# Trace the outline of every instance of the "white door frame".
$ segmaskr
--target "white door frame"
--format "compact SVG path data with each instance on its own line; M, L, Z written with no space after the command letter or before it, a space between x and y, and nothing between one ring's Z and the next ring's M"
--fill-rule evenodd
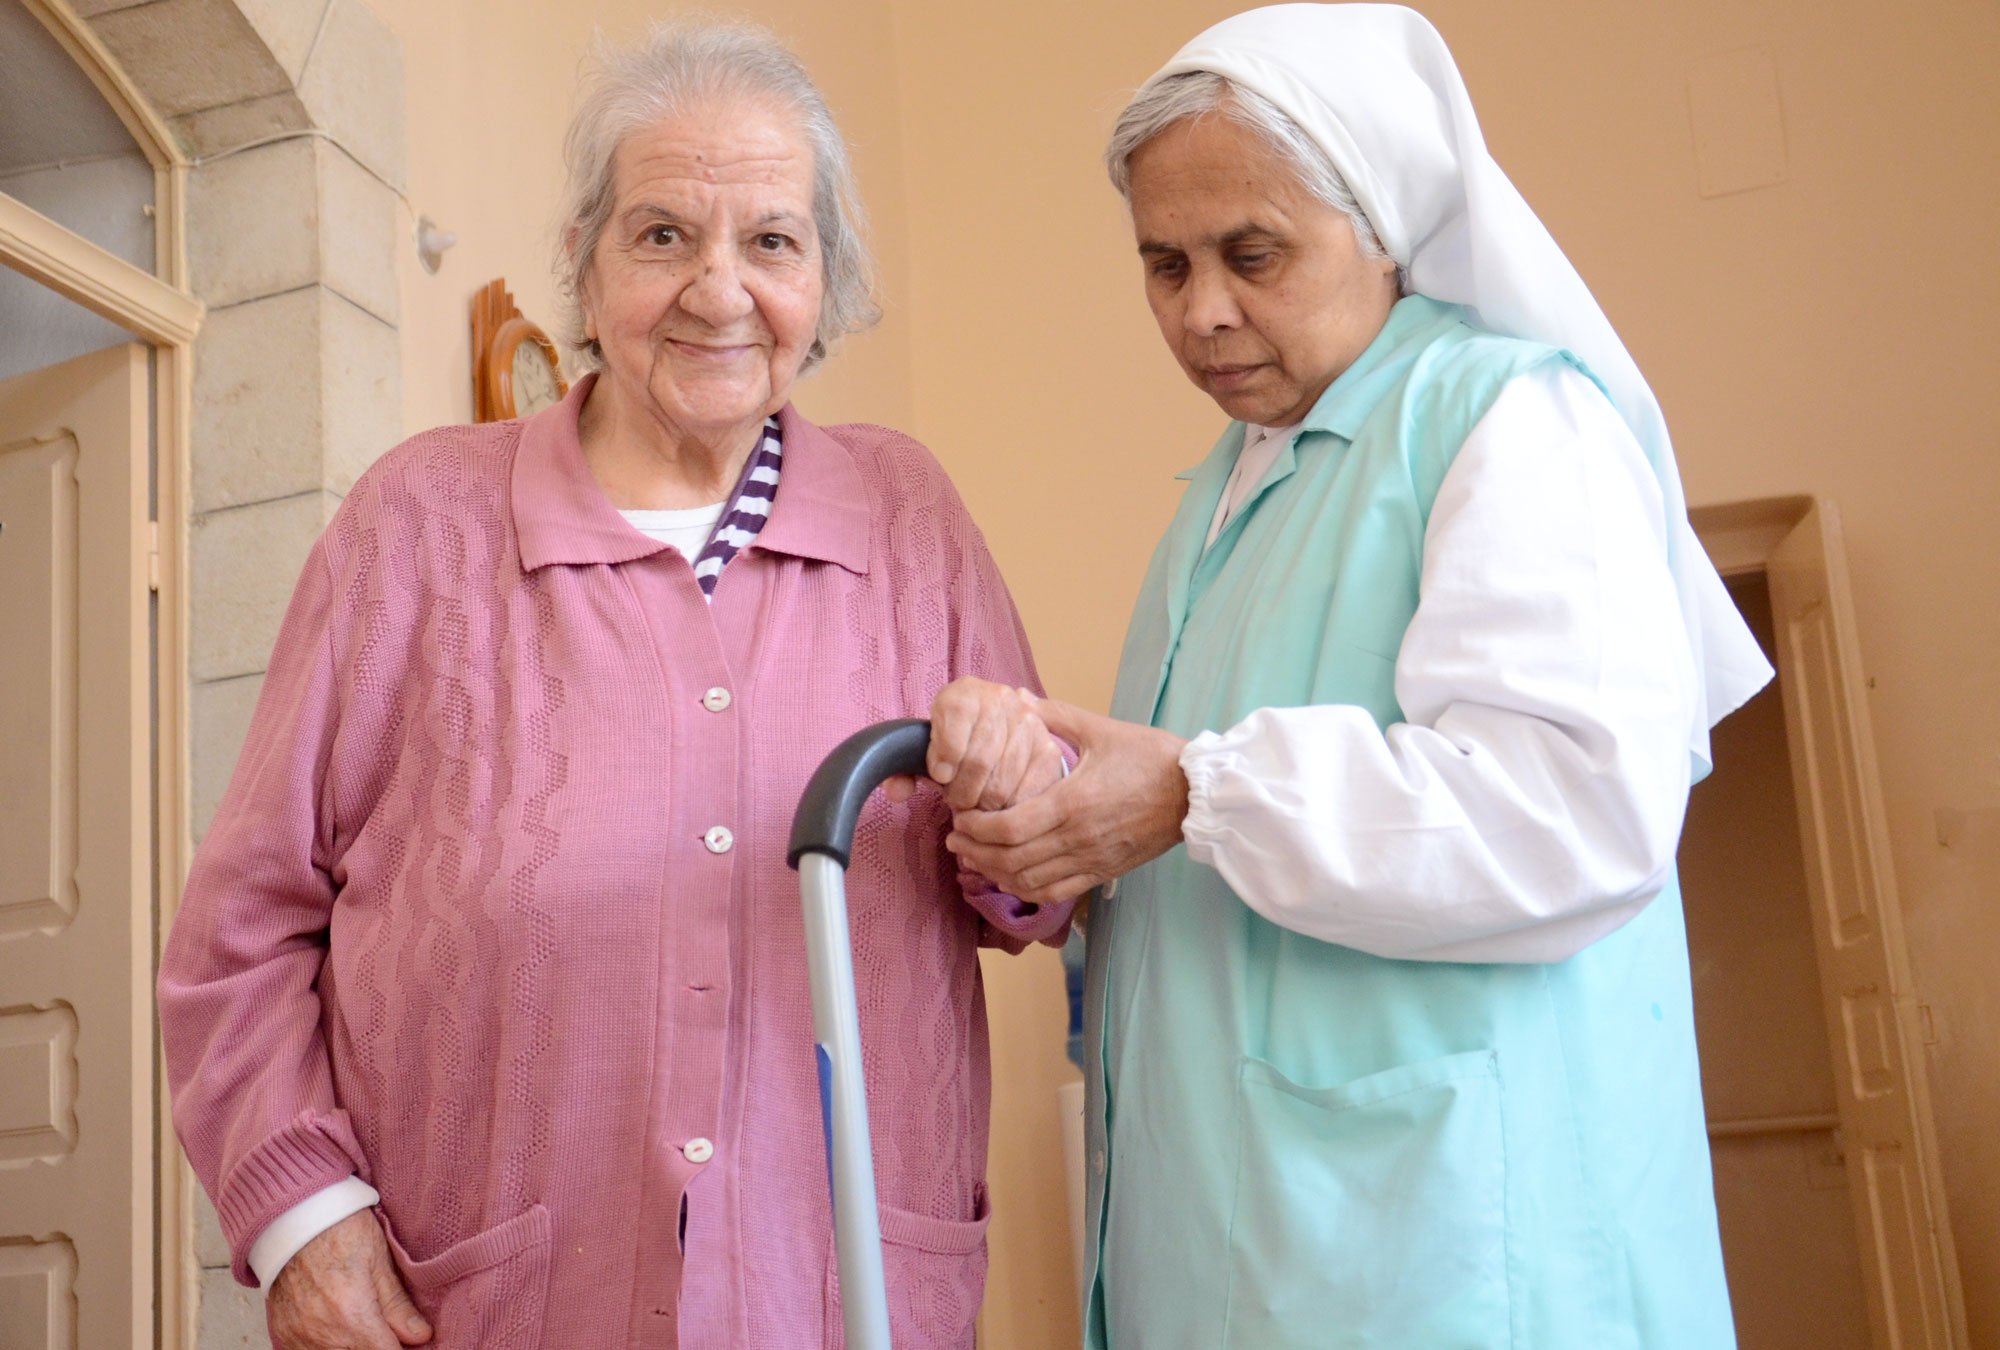
M151 898L156 943L176 909L190 847L187 802L187 539L192 408L192 346L204 316L204 305L188 291L184 243L187 160L165 123L152 111L96 36L66 5L50 0L22 0L96 86L130 132L154 170L155 268L149 274L0 193L0 261L144 339L154 349L154 513L148 578L157 596L155 771L152 794L157 863ZM194 1345L198 1269L192 1248L193 1180L174 1136L165 1092L154 1091L161 1104L152 1139L159 1238L153 1274L159 1317L159 1343L165 1350ZM165 1082L155 1037L154 1083Z

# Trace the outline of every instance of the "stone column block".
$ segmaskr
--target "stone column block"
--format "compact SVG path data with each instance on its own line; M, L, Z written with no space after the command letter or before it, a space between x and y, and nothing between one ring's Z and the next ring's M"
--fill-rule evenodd
M192 494L196 514L307 492L323 484L320 336L321 289L309 287L211 312L198 338L194 379Z
M402 46L391 30L360 0L332 0L317 45L298 84L298 94L315 122L348 147L360 162L400 188L407 184Z
M317 283L327 285L388 324L397 323L400 302L394 252L402 237L396 193L337 146L320 137L301 136L227 156L200 167L190 175L188 253L192 288L213 310Z
M212 310L314 284L321 279L320 143L314 138L296 138L231 155L195 169L189 177L187 247L191 287Z
M400 438L400 349L397 329L323 287L310 287L212 312L198 341L194 391L195 453L192 490L197 515L322 489L343 496L362 471Z
M221 1229L218 1214L204 1189L197 1185L194 1189L195 1227L197 1264L204 1269L228 1269L232 1262L232 1256L226 1239Z
M95 32L161 115L170 118L205 109L291 91L293 83L241 7L229 0L157 0L151 3L104 13L89 22Z
M323 487L344 496L363 471L401 438L400 375L400 344L397 330L330 293L322 307L322 369Z
M231 0L263 41L291 84L296 85L312 52L315 38L320 31L329 6L338 0Z
M288 91L185 114L172 120L171 128L185 150L196 159L206 158L240 146L310 127L310 118L294 92Z
M396 259L398 247L415 247L395 191L355 160L342 147L323 141L316 141L320 198L318 249L323 284L390 326L399 323L400 293Z
M190 674L197 684L264 671L292 592L311 548L340 501L331 492L315 491L298 496L219 511L196 520L191 541L190 616L191 637Z
M202 1270L200 1278L200 1308L197 1350L267 1350L271 1343L267 1327L263 1296L260 1290L246 1288L236 1283L229 1270Z
M261 673L193 685L190 694L190 821L193 838L197 844L204 837L224 794L245 741L263 681Z

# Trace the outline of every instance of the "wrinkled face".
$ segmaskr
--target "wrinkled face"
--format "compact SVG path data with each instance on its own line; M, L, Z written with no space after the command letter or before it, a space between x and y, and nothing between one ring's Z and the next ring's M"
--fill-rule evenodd
M1364 257L1347 216L1315 198L1299 184L1294 170L1250 130L1220 115L1177 122L1139 148L1130 159L1131 207L1148 299L1164 338L1188 377L1235 420L1285 426L1303 419L1322 393L1365 349L1381 329L1398 295L1393 261Z
M754 101L727 101L655 124L626 138L614 157L614 204L584 283L585 332L603 348L606 380L678 434L715 435L760 420L784 404L813 340L823 294L823 268L813 215L813 155L793 116Z

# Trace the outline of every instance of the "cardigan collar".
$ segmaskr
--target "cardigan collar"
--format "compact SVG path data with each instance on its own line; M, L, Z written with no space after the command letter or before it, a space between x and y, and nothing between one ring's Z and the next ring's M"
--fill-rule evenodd
M595 372L580 379L562 401L525 421L511 477L511 502L524 572L551 565L619 564L650 556L668 547L633 528L605 496L588 467L580 445L579 418L597 378ZM847 450L788 403L779 412L783 460L771 514L750 548L834 563L857 575L867 572L870 514L862 479Z

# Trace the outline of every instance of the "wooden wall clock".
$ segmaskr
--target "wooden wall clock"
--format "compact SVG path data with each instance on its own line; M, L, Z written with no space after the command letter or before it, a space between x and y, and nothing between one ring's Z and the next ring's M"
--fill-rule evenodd
M475 294L471 309L475 423L530 416L559 401L570 387L562 377L558 350L544 329L523 316L499 277Z

